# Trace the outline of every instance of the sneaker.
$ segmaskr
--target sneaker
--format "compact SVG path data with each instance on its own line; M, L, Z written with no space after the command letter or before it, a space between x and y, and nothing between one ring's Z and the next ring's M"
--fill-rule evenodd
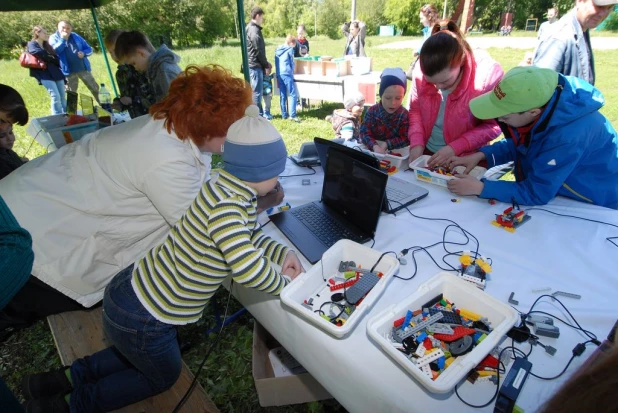
M266 119L269 120L269 121L273 119L273 117L270 113L266 113L262 116Z
M65 371L68 367L62 367L62 368L48 372L29 375L25 376L22 381L22 391L25 399L30 400L48 397L58 394L65 395L72 391L72 386L66 376Z
M297 123L299 123L302 121L297 117L291 117L290 120Z
M33 400L27 400L23 403L22 407L26 413L70 413L70 409L68 404L65 399L65 396L61 394L57 394L51 397L40 398Z

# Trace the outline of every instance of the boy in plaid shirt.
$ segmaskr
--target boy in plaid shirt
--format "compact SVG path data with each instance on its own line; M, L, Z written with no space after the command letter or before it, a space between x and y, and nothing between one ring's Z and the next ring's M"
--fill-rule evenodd
M363 120L360 130L360 140L370 150L374 152L384 154L391 150L405 147L410 144L407 137L409 124L408 115L408 110L401 105L407 88L407 81L404 71L399 68L387 68L382 72L379 93L381 100L369 108Z

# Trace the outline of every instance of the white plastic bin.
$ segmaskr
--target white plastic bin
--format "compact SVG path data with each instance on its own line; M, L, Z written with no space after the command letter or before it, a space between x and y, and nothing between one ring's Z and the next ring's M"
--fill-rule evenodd
M409 146L406 147L392 150L391 152L397 153L403 156L396 156L389 154L381 154L373 152L366 150L367 152L381 160L386 160L390 161L390 165L393 166L400 170L403 166L408 164L409 154Z
M409 164L410 169L414 170L416 178L421 181L430 183L445 187L447 187L448 180L457 179L453 176L444 175L433 172L427 168L427 162L430 157L429 155L423 155L418 158ZM479 179L485 174L487 168L479 167L477 166L470 171L469 175ZM453 171L456 173L463 173L466 169L461 166L456 166Z
M99 122L95 120L88 122L69 126L65 126L69 118L67 115L54 115L31 119L26 131L40 144L49 152L53 151L65 145L66 143L63 133L69 132L73 141L77 141L87 134L96 131L99 127Z
M367 74L371 72L372 62L372 58L368 57L349 57L348 60L350 60L350 73L353 75L362 75Z
M308 271L297 278L282 291L281 301L295 311L302 317L313 323L318 327L336 337L341 338L350 333L364 314L368 311L383 292L390 280L397 272L399 268L399 262L393 255L384 255L375 270L384 273L380 280L367 295L356 309L350 316L345 324L339 327L327 321L315 312L304 307L301 303L313 297L313 310L319 309L322 304L331 300L331 295L342 290L332 292L324 279L328 280L336 274L341 261L352 261L366 269L371 269L378 260L382 253L349 240L340 240L323 254L322 260L318 262Z
M423 284L411 295L397 304L392 305L367 321L367 329L369 336L391 357L405 370L430 391L436 393L448 393L497 346L506 334L519 320L518 312L508 305L449 273L441 272ZM402 353L394 347L386 337L392 330L394 321L406 315L407 311L420 309L422 305L440 294L441 292L444 298L456 304L457 308L469 310L487 318L491 324L492 332L470 352L465 355L457 357L455 361L439 375L435 381L427 376Z

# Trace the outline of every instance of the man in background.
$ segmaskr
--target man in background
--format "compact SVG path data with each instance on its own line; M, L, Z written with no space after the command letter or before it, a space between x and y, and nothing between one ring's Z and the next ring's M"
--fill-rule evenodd
M539 41L549 34L552 28L551 26L558 21L558 12L557 8L553 7L547 10L547 21L542 23L539 28L537 38Z
M269 75L272 65L267 61L264 38L262 34L262 27L264 20L264 12L261 8L256 6L251 11L251 21L246 27L246 36L248 60L250 78L250 82L253 92L253 101L258 107L260 116L264 116L264 112L262 106L263 83L265 71Z

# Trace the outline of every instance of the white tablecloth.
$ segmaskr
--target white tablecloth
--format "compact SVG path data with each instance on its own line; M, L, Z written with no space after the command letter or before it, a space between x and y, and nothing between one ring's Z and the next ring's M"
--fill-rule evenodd
M452 219L479 239L481 255L493 259L493 269L485 292L506 302L512 291L519 302L518 310L526 312L539 294L531 291L545 287L582 295L582 300L561 298L583 327L595 333L601 340L605 338L618 316L614 302L618 291L618 278L615 270L618 259L618 248L604 239L609 236L618 236L618 229L593 223L555 216L545 212L530 210L531 220L514 233L492 226L490 222L509 205L501 203L492 206L485 200L474 197L465 197L455 203L451 201L455 196L442 187L417 182L411 172L399 172L398 176L430 189L430 195L409 208L418 216ZM234 294L251 313L350 412L410 412L445 411L454 412L479 411L463 405L454 394L433 394L428 392L381 350L368 336L366 330L367 319L391 304L399 302L440 270L424 254L417 254L419 269L415 278L408 281L394 279L374 306L350 335L342 339L336 339L293 313L277 299L248 288L234 287ZM381 251L398 251L415 245L426 246L440 241L447 223L416 219L404 211L394 216L382 214L380 220L374 248ZM542 338L541 342L558 348L557 354L553 358L536 345L529 359L533 364L532 373L548 377L560 372L570 357L573 346L588 339L582 334L558 322L561 334L558 339ZM549 382L529 377L516 403L527 412L535 411L591 354L596 346L590 344L583 355L575 359L563 378ZM320 198L323 175L317 167L318 173L313 176L281 178L287 201L294 207ZM543 208L559 213L579 216L618 224L618 211L592 206L559 197ZM458 391L465 400L473 404L482 404L489 400L496 388L490 383L471 384L464 382ZM565 319L567 315L558 305L546 300L534 309L546 311ZM273 238L291 245L272 223L263 228ZM399 275L408 278L413 272L412 260L408 253L408 264L401 267ZM307 169L296 167L289 162L284 175L305 173ZM430 249L435 258L440 261L445 253L440 246ZM301 179L310 179L311 185L302 187ZM449 239L460 240L458 234L452 233ZM493 404L480 411L493 411ZM463 249L474 250L476 245L471 244ZM306 270L311 266L301 257ZM526 344L521 347L525 351L530 347ZM452 246L455 251L463 248Z

